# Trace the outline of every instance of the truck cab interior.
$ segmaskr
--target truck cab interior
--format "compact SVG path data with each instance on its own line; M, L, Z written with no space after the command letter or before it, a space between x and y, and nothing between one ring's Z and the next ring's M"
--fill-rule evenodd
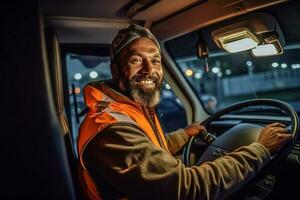
M32 0L30 1L14 1L1 3L1 80L3 87L2 97L4 110L1 147L2 167L1 179L3 183L0 195L1 199L83 199L76 175L78 158L77 145L78 129L87 111L82 92L85 85L90 82L110 79L110 45L117 32L133 23L149 28L159 41L161 46L164 75L164 81L161 91L161 101L156 109L165 134L196 121L200 121L216 139L210 145L196 137L190 140L177 156L188 166L198 165L204 162L213 160L241 146L250 144L256 140L262 127L273 122L280 122L286 125L293 138L262 170L259 174L244 187L232 194L228 199L297 199L299 194L298 189L298 178L300 174L300 143L299 136L300 92L300 2L295 0L120 0L74 0Z

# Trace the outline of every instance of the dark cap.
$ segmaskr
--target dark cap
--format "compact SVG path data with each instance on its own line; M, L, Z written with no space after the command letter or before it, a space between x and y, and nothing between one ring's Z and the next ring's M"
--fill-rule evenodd
M129 28L121 29L113 40L111 47L110 54L111 61L113 61L118 54L119 54L121 50L125 47L131 42L136 39L143 37L151 39L157 46L160 52L160 47L159 43L155 37L148 29L143 27L136 24L133 24L128 27Z

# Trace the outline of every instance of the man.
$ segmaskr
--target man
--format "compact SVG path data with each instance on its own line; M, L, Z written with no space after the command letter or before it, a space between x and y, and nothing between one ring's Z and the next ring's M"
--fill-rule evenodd
M84 192L89 199L214 199L222 198L255 175L264 165L270 159L270 155L275 153L291 138L284 126L278 123L269 125L263 129L257 142L248 146L242 147L227 155L212 162L189 168L185 167L180 160L176 160L172 155L176 154L188 140L189 137L202 132L205 128L196 123L165 136L162 131L154 108L159 102L160 88L163 78L163 72L161 64L160 45L150 31L137 25L133 25L120 31L113 41L111 51L111 69L113 78L111 82L101 82L88 84L84 90L85 99L89 112L80 127L78 145L80 161L80 178Z

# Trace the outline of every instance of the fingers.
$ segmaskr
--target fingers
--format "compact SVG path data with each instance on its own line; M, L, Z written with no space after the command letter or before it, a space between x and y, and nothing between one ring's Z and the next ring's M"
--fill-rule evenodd
M197 129L198 127L199 131L207 131L205 127L202 125L197 124Z
M294 137L292 135L288 134L278 134L278 136L280 139L288 141L292 139Z
M206 130L206 129L202 124L201 126L201 122L195 122L190 125L192 125L198 129L201 130Z
M292 135L288 134L278 134L277 137L281 142L280 141L281 145L285 145L285 144L293 139Z
M270 131L274 132L278 132L288 134L289 133L287 129L282 127L273 127L275 128L270 128Z
M265 128L267 132L278 133L289 134L289 132L286 128L286 125L285 125L281 123L274 123L267 125Z
M292 140L293 137L286 128L286 127L284 124L280 123L272 123L263 128L259 137L257 141L258 142L265 146L269 151L271 155L272 155L280 150L288 141Z
M193 136L198 134L204 131L206 131L206 128L202 125L198 124L200 123L194 122L196 123L193 123L189 125L185 128L186 133L190 136Z
M203 125L199 125L198 123L198 127L202 129L206 129Z
M265 127L284 127L282 128L286 127L286 125L278 122L273 123L269 124Z

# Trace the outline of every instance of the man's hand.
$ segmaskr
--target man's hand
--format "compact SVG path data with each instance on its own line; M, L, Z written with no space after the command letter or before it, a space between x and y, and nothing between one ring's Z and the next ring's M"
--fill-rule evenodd
M288 135L288 130L286 129L284 124L278 123L272 123L263 128L257 141L257 142L261 144L268 149L271 155L273 155L279 151L288 141L292 139L292 137L289 133Z
M185 128L184 128L186 132L187 135L191 137L192 136L194 136L203 131L206 131L206 128L203 126L198 123L200 122L195 122L189 125Z

